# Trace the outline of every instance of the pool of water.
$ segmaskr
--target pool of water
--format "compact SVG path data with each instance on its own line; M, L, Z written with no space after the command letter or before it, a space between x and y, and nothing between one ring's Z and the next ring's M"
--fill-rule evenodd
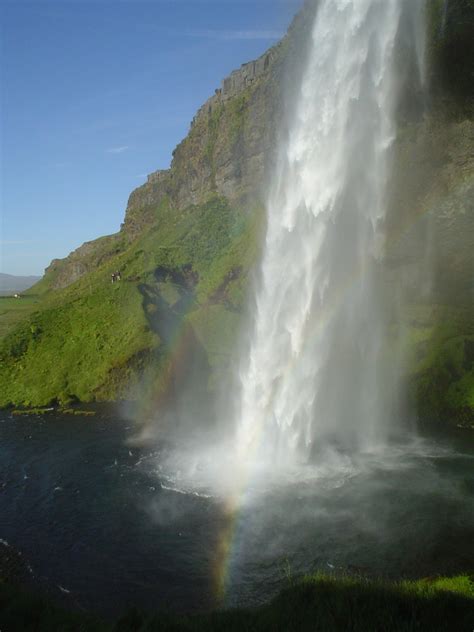
M32 580L78 607L116 616L131 606L153 610L191 611L225 605L252 605L270 597L293 576L312 571L350 572L394 578L449 574L474 570L474 448L472 436L468 434L441 441L411 441L355 460L346 456L323 467L318 465L284 477L260 474L240 488L238 502L217 491L218 486L197 484L162 466L169 461L169 448L157 445L139 448L128 440L136 433L132 424L107 411L92 418L52 415L44 417L13 417L7 412L0 413L0 539L19 551L29 567ZM211 474L219 479L218 465Z

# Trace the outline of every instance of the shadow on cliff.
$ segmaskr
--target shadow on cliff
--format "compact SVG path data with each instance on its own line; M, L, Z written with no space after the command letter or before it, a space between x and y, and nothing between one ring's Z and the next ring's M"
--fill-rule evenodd
M138 285L142 298L142 307L149 326L161 342L154 353L153 364L144 380L143 393L138 421L142 424L154 426L161 434L175 438L183 434L194 433L206 423L211 416L208 389L210 369L207 353L186 317L195 302L195 288L198 278L189 265L179 269L169 269L162 267L156 269L153 283ZM172 300L164 297L165 290L173 294Z

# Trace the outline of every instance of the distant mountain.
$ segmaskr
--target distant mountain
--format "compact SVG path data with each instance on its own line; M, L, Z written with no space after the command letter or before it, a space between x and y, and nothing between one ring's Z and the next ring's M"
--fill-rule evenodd
M21 292L26 290L42 278L38 276L18 276L2 273L0 273L0 295L8 295Z

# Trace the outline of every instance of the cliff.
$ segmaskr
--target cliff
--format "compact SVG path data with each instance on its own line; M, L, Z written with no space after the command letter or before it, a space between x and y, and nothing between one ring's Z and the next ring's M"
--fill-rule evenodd
M121 399L141 399L151 408L170 405L176 391L187 392L196 407L201 394L209 392L228 370L242 317L249 276L258 255L263 214L265 185L270 174L288 106L285 97L297 83L315 4L307 1L283 40L257 60L246 64L226 78L193 118L188 135L174 151L170 169L150 174L146 183L131 193L120 233L84 244L65 259L53 261L33 291L43 297L38 312L18 322L0 342L0 405ZM450 0L446 14L444 0L430 2L426 16L429 59L429 99L407 81L406 98L399 108L399 131L393 154L393 171L384 272L390 292L403 291L408 306L403 316L410 338L408 374L419 411L424 418L474 424L474 372L472 351L474 168L474 125L472 93L474 6L471 0ZM111 284L112 272L121 270L122 282ZM394 279L404 278L403 288L395 287Z
M187 208L205 203L213 194L225 197L233 207L245 210L263 202L264 186L274 158L280 117L285 105L282 87L287 83L287 76L298 76L301 51L300 41L306 38L314 8L313 2L306 2L301 12L297 14L285 37L258 59L245 64L222 80L221 85L199 110L190 125L189 133L174 150L170 169L155 171L147 177L147 182L133 191L130 195L120 233L85 244L62 260L55 260L46 270L46 287L59 288L65 287L127 247L145 231L160 222L160 209L166 206L178 213Z

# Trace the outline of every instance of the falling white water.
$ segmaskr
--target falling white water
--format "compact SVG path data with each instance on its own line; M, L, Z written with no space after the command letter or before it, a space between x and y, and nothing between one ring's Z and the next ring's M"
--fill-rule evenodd
M398 390L395 364L385 344L389 325L389 316L377 267L383 250L387 179L389 174L389 150L395 135L394 113L398 92L394 60L397 33L403 11L413 11L413 20L419 19L419 3L415 0L409 8L400 0L320 0L313 29L310 50L290 123L287 141L281 149L268 200L266 235L249 354L241 371L238 419L238 444L240 456L268 456L273 462L304 459L329 446L344 450L362 450L384 442L396 416Z

